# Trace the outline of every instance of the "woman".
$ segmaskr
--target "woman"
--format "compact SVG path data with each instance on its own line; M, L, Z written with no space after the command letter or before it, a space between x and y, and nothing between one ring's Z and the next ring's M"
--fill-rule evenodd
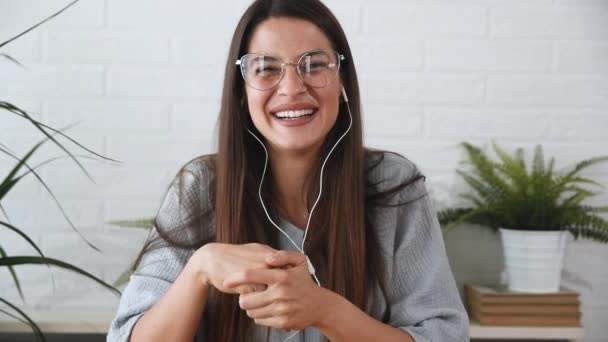
M332 13L318 0L254 1L241 19L234 34L229 53L219 119L218 154L195 159L183 167L170 188L156 218L156 237L145 246L137 269L124 292L107 341L323 341L468 341L468 322L446 258L441 233L419 172L410 161L393 154L363 148L359 93L356 71L345 35Z

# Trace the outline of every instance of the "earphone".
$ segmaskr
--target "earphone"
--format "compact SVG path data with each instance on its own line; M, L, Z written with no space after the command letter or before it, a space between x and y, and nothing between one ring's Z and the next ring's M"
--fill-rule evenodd
M304 252L304 246L306 239L308 230L313 213L321 197L323 182L323 174L326 163L334 150L350 130L353 122L351 110L349 104L349 100L343 85L340 90L346 104L349 116L349 125L345 132L341 135L328 153L323 163L322 163L319 182L319 193L309 213L307 222L301 247L297 245L285 231L278 226L270 216L262 198L262 188L267 168L268 160L269 157L267 149L263 142L253 132L247 128L247 130L261 145L265 153L265 161L258 192L260 202L267 217L271 224L287 237L289 241L293 244L298 251L306 256L308 270L310 274L315 280L318 286L322 287L317 277L315 269L309 257ZM297 331L282 341L285 342L289 340L300 331Z
M349 102L348 97L346 94L346 92L344 86L342 86L341 89L342 94L345 101L345 102ZM348 108L349 112L350 115L350 108ZM352 116L351 119L352 121Z

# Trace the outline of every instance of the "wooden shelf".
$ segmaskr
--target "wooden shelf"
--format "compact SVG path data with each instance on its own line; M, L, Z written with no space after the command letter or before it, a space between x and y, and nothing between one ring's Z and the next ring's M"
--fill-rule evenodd
M115 314L115 309L73 308L56 308L47 310L24 310L40 327L44 332L53 333L81 333L106 334L110 323ZM579 327L518 327L496 326L483 326L471 321L470 330L470 337L478 339L557 339L573 341L582 341L583 335L583 328ZM31 332L30 327L7 316L0 316L0 333L8 333Z

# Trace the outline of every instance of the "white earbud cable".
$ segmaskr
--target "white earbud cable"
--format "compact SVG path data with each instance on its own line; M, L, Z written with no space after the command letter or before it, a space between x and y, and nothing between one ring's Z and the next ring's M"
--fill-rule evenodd
M271 224L276 228L284 235L285 235L298 251L306 256L309 272L316 281L317 285L321 287L320 281L318 279L313 265L304 251L304 245L306 240L307 234L313 213L321 197L322 192L324 168L330 156L337 146L343 139L350 130L352 126L352 115L349 104L348 98L343 87L342 92L349 114L349 125L346 131L341 135L327 155L322 165L320 174L319 187L319 192L309 214L301 247L297 245L289 235L275 223L273 219L271 218L262 198L262 188L267 168L269 156L267 149L264 144L252 131L247 128L247 130L260 144L263 148L265 153L265 162L261 179L258 191L259 199L266 215ZM286 339L283 342L290 340L294 336L300 332L296 331Z

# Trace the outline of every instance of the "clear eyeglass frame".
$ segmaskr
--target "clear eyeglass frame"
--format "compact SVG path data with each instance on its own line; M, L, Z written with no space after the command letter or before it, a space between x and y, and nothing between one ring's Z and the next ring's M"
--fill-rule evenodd
M297 62L285 62L279 58L269 54L259 53L253 53L244 55L234 62L240 67L241 74L246 84L251 87L258 90L264 91L272 89L278 85L284 76L286 66L294 66L296 69L298 77L308 86L315 88L323 88L330 84L333 80L337 79L341 63L345 59L344 55L332 50L318 49L305 52L298 58ZM256 83L247 76L247 60L256 57L269 57L278 62L280 67L280 75L274 80L269 81L263 87L260 83ZM324 72L331 71L331 73L326 75L325 83L321 84L310 81L310 78L302 74L301 66L305 65L305 71L309 68L310 64L303 64L303 62L310 61L310 55L325 53L329 56L335 57L335 61L327 64L328 69Z

